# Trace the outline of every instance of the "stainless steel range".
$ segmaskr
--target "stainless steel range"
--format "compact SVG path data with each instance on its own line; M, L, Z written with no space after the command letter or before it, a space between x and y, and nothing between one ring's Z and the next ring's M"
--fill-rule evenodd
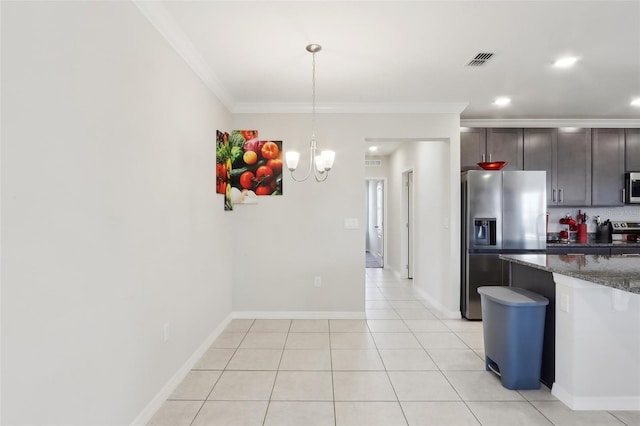
M508 285L508 267L498 256L504 253L526 253L545 252L546 245L546 171L495 171L473 170L461 173L462 216L461 267L461 312L464 318L477 320L481 319L480 297L476 289L482 285Z
M611 221L614 234L615 233L640 233L640 222L615 221Z
M640 222L634 221L611 221L612 236L612 240L621 241L637 241L640 237Z

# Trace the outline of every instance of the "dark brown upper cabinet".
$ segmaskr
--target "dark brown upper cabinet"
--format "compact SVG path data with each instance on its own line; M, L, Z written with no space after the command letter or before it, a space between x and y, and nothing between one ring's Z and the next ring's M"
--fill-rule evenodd
M631 128L626 130L626 136L625 159L626 163L625 167L627 172L635 171L634 172L640 171L640 128Z
M549 206L584 206L591 205L591 129L549 129L537 128L535 129L524 129L524 145L523 166L524 170L543 170L547 172L547 202Z
M625 129L600 129L592 129L592 206L620 206L624 204L624 180L625 158Z
M460 135L461 170L474 169L478 169L478 162L505 161L508 163L503 170L522 170L523 166L523 130L518 128L463 128Z

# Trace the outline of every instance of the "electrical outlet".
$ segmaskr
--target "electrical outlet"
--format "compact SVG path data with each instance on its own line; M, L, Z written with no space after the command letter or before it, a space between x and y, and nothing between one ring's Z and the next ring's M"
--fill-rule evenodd
M163 336L164 342L167 342L169 339L169 329L170 325L169 323L165 323L163 327Z
M314 279L314 286L317 287L321 287L322 283L322 280L320 276L316 276Z

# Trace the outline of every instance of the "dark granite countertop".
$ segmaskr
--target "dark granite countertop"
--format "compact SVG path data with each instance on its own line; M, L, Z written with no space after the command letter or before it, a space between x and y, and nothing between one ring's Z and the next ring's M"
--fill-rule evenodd
M640 247L640 239L636 241L619 239L614 239L611 243L605 242L606 243L596 241L596 235L593 233L588 233L587 243L578 243L575 239L576 235L572 232L570 236L569 242L560 242L560 237L556 234L548 234L548 238L552 238L552 240L547 240L547 247Z
M640 256L612 255L557 255L535 254L524 254L522 255L499 255L503 260L543 270L568 276L633 293L640 294Z
M547 242L547 247L640 247L640 242L616 241L609 243L603 243L595 242L595 240L590 240L585 243L578 243L574 241L570 241L569 243L551 242Z

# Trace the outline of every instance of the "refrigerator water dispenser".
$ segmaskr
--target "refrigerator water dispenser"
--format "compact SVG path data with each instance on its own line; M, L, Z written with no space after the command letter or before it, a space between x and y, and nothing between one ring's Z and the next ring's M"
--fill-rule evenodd
M496 226L497 220L494 218L476 218L474 221L474 229L475 245L486 246L496 246Z

